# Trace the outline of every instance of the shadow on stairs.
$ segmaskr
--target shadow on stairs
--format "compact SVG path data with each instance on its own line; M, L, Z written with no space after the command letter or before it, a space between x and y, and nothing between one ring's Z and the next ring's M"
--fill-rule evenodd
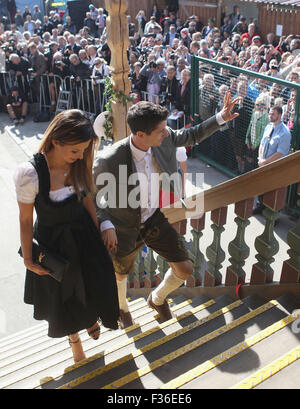
M203 295L190 299L182 294L169 301L177 317L164 323L159 323L154 311L148 308L145 298L138 298L129 302L131 312L137 324L125 330L110 331L102 327L99 341L92 340L84 330L81 334L84 349L88 358L74 365L67 339L51 339L47 337L47 324L42 324L0 340L0 388L9 389L30 389L34 388L49 389L146 389L263 388L299 388L300 366L300 310L296 311L300 306L300 300L291 295L286 295L272 301L256 296L251 296L242 300L234 300L225 295L215 299L210 299Z

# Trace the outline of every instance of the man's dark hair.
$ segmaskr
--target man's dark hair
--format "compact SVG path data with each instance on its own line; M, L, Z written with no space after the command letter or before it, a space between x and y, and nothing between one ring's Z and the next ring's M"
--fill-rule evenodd
M282 115L282 113L283 111L281 106L277 105L276 105L272 107L271 108L271 109L276 110L278 114Z
M146 134L150 134L157 127L159 123L167 119L169 113L167 109L160 105L155 104L151 102L141 101L130 108L127 115L127 121L129 126L132 133L135 134L139 131L145 132Z

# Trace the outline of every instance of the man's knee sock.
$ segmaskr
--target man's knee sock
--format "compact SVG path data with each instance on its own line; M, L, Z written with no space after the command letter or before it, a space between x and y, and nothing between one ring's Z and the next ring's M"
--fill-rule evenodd
M129 311L127 300L126 298L127 292L127 276L125 279L121 280L116 279L117 284L118 294L119 304L120 310L124 310L122 311L127 312Z
M159 285L152 293L152 301L157 305L162 305L164 302L166 297L173 291L178 288L183 284L185 280L183 280L180 278L176 276L175 272L171 269L169 269L165 275L164 279Z

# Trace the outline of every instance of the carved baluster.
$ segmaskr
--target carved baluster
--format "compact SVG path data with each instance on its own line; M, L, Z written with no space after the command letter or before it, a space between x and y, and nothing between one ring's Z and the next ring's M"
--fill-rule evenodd
M134 285L134 288L142 288L144 285L144 261L142 255L142 250L140 250L137 255L136 258L134 268L134 277L133 281Z
M279 216L278 211L284 207L286 192L286 188L282 188L265 194L263 203L267 207L263 210L263 214L266 218L265 229L262 235L258 236L255 240L255 247L258 253L255 257L259 261L253 265L252 270L250 284L263 284L272 282L274 273L274 272L270 264L274 262L274 255L276 255L279 249L279 244L274 235L274 225Z
M191 219L191 226L192 228L191 233L193 237L193 242L191 251L192 257L194 261L194 268L192 276L190 276L186 283L186 286L194 287L195 286L201 286L202 282L201 273L201 266L204 261L204 256L199 247L200 239L203 235L203 231L205 226L205 213L201 218L197 219Z
M134 288L134 281L135 273L133 272L131 273L129 273L127 277L127 288Z
M283 265L281 274L280 283L300 283L300 217L297 224L297 225L287 233L287 242L290 247L288 251L289 259L283 262ZM300 197L300 183L299 183L297 192ZM300 200L298 200L297 205L300 209Z
M154 253L152 249L148 248L148 253L145 259L144 260L144 264L146 276L144 278L144 287L148 288L155 287L156 285L156 281L155 277L156 275L157 263L154 257Z
M254 198L239 202L235 204L235 214L238 216L234 219L237 226L237 231L236 236L233 241L229 242L228 251L231 257L230 256L229 260L231 264L227 269L226 274L225 285L230 286L235 286L240 283L245 281L245 272L243 268L245 261L248 257L250 252L249 246L245 243L245 233L246 227L251 223L248 219L252 214Z
M116 92L123 92L127 97L130 93L131 89L130 81L128 77L129 73L129 67L127 55L127 50L129 46L128 20L127 18L128 0L106 0L105 5L109 15L106 21L107 33L107 42L111 52L110 70L111 70L112 85ZM124 105L121 101L117 100L111 102L113 121L113 134L115 142L128 136L130 134L126 119L129 107L128 103Z
M221 266L222 268L222 263L225 259L225 253L221 247L221 233L225 230L223 226L226 222L227 214L227 207L222 207L211 212L211 219L214 223L210 226L214 232L214 236L213 243L207 248L206 253L208 260L207 265L209 266L205 272L203 286L215 286L221 284L222 280L222 276L220 272Z
M158 272L155 276L156 286L158 286L162 280L163 280L164 276L170 267L166 260L162 257L158 255L157 258L157 268Z
M186 233L187 220L185 219L171 225L173 226L173 227L181 237L182 241L182 245L184 245L185 241L185 237L184 237ZM190 278L185 282L186 286L195 286L193 283L192 277L188 277Z

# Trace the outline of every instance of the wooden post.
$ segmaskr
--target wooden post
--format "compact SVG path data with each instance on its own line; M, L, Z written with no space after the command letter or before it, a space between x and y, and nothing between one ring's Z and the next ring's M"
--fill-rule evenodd
M105 0L106 8L109 14L106 24L107 30L107 42L111 52L111 61L110 65L112 81L112 85L116 92L121 91L126 95L129 95L131 90L130 81L128 77L129 73L129 66L127 56L127 50L129 43L128 25L126 12L128 7L128 0ZM111 102L112 109L113 125L113 136L115 142L128 136L130 132L126 121L127 113L129 108L129 104L123 105L123 103L118 100Z
M252 198L239 202L235 204L235 214L238 216L235 218L235 222L237 225L237 232L234 240L229 243L228 250L230 256L229 260L231 264L227 269L225 283L225 285L231 286L235 286L240 283L245 281L245 272L243 268L245 261L249 255L250 250L248 246L245 241L245 234L246 228L250 223L248 219L252 215L253 203L254 199Z
M266 219L265 228L263 234L255 238L255 247L258 253L255 257L259 261L252 266L252 270L250 284L255 285L269 283L273 281L274 272L271 265L275 260L273 256L276 255L279 249L279 244L274 235L274 225L279 216L279 211L284 207L286 192L286 188L282 188L264 194L263 204L267 207L262 211Z
M214 237L213 242L206 250L206 254L208 259L207 265L207 269L204 275L203 286L208 287L213 286L220 285L222 281L222 276L220 272L221 266L222 268L222 263L225 259L225 253L221 247L221 233L225 230L223 226L226 224L227 214L227 205L226 207L222 207L211 212L211 219L213 223L211 227L214 233Z

